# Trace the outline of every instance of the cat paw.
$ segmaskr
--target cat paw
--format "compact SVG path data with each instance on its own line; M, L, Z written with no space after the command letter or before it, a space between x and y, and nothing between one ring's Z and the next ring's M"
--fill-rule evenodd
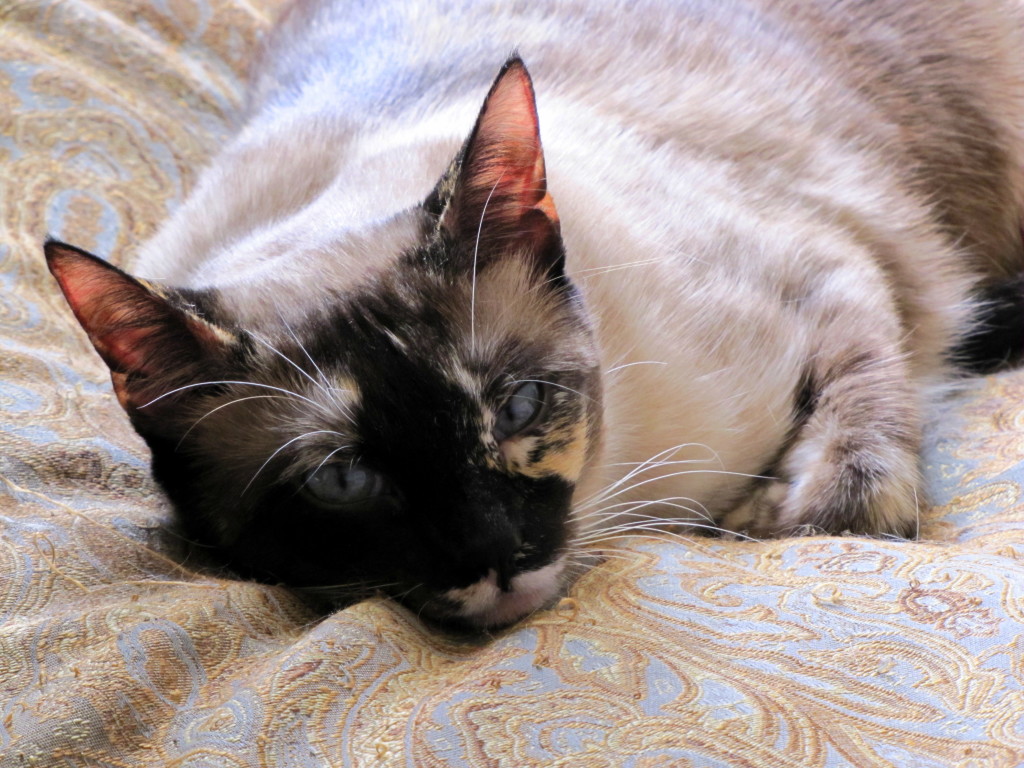
M823 441L810 437L798 442L785 458L780 478L767 480L758 485L747 499L720 520L721 526L744 537L759 538L838 534L850 533L908 538L916 537L921 499L918 491L921 482L916 453L875 436L865 442L848 437Z
M786 458L784 478L765 482L745 501L721 520L722 526L754 538L841 534L849 533L906 538L916 538L919 521L921 481L916 453L876 440L870 441L870 447L852 444L850 440L836 441L823 445L811 439L797 444Z
M907 538L915 536L918 529L921 480L916 443L912 446L889 435L854 432L842 435L816 433L813 429L811 434L796 444L786 460L786 468L792 478L789 491L779 508L773 535L790 535L806 526L830 534L853 533Z
M913 378L907 359L896 342L881 335L850 343L848 329L834 320L824 327L818 351L810 361L793 398L789 444L779 447L781 455L764 474L775 478L756 487L753 497L721 521L731 528L771 536L850 533L905 538L917 535L922 483L919 466L921 427L918 402L919 383Z

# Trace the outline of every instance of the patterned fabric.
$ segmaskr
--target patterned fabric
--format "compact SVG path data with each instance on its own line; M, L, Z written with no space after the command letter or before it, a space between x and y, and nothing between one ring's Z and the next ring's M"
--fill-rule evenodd
M441 636L389 601L372 599L321 619L285 590L231 580L182 557L179 545L162 527L169 509L149 476L147 453L113 398L106 371L73 320L43 265L40 243L48 232L123 262L185 193L197 169L229 132L229 114L240 100L247 58L273 10L271 0L0 0L0 766L233 766L451 766L663 768L670 766L1013 766L1024 762L1024 372L1013 372L972 383L942 407L929 434L926 462L935 503L920 519L921 542L822 538L753 543L661 538L633 539L578 582L560 605L484 642Z

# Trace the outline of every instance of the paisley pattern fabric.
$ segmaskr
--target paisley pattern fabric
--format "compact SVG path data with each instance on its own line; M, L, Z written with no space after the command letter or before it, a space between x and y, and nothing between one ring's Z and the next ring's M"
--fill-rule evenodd
M275 10L269 0L0 0L0 766L176 766L180 768L370 766L667 768L673 766L1012 766L1024 763L1024 371L973 381L941 407L929 432L926 461L934 505L921 513L920 541L814 538L757 543L668 537L630 539L576 584L561 604L493 637L476 641L440 635L388 601L377 598L320 618L284 589L240 582L187 558L163 525L170 511L149 475L147 453L113 398L106 371L76 325L44 267L40 244L48 232L123 262L185 193L202 163L228 135L253 46Z

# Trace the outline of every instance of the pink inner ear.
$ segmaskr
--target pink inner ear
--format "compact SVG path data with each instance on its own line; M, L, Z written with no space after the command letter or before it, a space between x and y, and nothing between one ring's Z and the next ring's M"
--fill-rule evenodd
M493 85L484 105L468 152L463 179L469 197L478 204L483 200L491 200L486 215L489 220L495 218L513 223L523 217L531 209L540 209L553 223L558 221L557 213L546 186L546 174L532 82L524 65L517 59L510 63Z
M191 322L188 317L132 277L101 260L61 244L49 243L46 248L50 267L74 313L97 350L114 372L155 376L165 373L161 362L181 362L181 355L200 355L204 344L217 343L213 332L198 322Z
M153 340L155 328L120 328L102 335L102 342L106 350L106 355L112 359L117 360L121 369L130 372L134 372L149 376L156 374L158 370L152 365L154 349Z

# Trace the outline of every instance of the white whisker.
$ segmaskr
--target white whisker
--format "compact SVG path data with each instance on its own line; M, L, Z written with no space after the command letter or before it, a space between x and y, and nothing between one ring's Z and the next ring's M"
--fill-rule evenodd
M336 454L348 447L343 445L329 452L326 457L322 460L312 472L308 473L308 477L312 477L314 475ZM300 491L308 483L308 479L300 487ZM351 461L349 468L351 471L352 465Z
M627 466L639 468L643 471L650 468L675 465L705 463L713 460L711 459L686 459L682 460L661 461L652 463L650 460L642 462L621 462L611 463L606 466Z
M274 451L255 473L242 491L240 495L244 495L265 467L282 451L292 444L302 439L321 434L332 434L343 438L347 437L341 433L331 430L315 430L300 435L289 440Z
M673 461L659 461L666 455L671 456L684 448L691 447L698 447L707 449L712 453L713 458L705 459L679 460L679 463L697 463L716 460L721 464L721 460L715 452L707 446L699 443L683 443L665 449L655 454L643 462L639 462L635 468L611 484L579 501L577 508L582 509L607 499L607 495L623 484L628 482L637 475L659 466L668 465L678 463ZM608 466L618 466L614 464Z
M579 270L573 270L570 275L572 280L587 279L609 273L640 266L645 266L660 263L662 259L647 259L619 264L605 265ZM560 281L561 277L547 279L530 290L536 290L550 283Z
M343 413L350 414L349 404L338 399L337 393L348 393L349 390L332 386L327 376L287 322L286 322L278 309L278 316L287 333L316 371L323 385L320 389L330 397L332 401L339 409Z
M607 376L611 374L633 366L644 365L658 365L665 366L669 364L662 361L638 361L634 362L618 365L604 372Z
M604 519L627 515L641 516L633 514L632 510L659 505L681 509L696 515L701 519L713 523L713 518L704 506L695 500L684 497L666 497L664 498L638 502L632 501L620 502L591 511L583 515L574 517L578 523L596 518ZM673 503L677 501L691 502L699 507L701 512L684 504ZM661 520L668 519L661 516L654 515L649 518ZM610 511L618 507L629 507L629 510Z
M735 476L753 479L761 479L772 480L776 478L733 471L702 469L680 471L645 479L621 489L612 494L576 508L581 509L635 490L648 484L680 476L698 474L707 474Z
M664 541L665 537L678 540L688 544L694 544L696 540L678 532L667 530L648 524L639 523L633 526L618 528L610 530L607 536L583 540L578 543L590 546L609 540L635 537L657 541ZM712 526L706 526L690 523L687 527L702 529L739 537L755 544L759 540L744 534ZM659 534L657 536L651 535L653 533ZM635 533L642 530L644 533Z
M251 332L252 337L268 348L290 365L330 399L342 414L349 415L350 411L347 403L338 399L337 392L348 392L348 390L336 388L332 386L322 370L290 327L284 320L278 309L278 317L290 337L314 368L320 377L319 382L287 355L272 345L264 338Z
M606 549L581 547L579 548L569 548L563 551L567 557L574 558L584 558L590 560L599 560L612 559L632 562L636 559L627 555L611 552ZM587 567L587 563L577 562L579 566Z
M640 530L660 533L672 536L681 536L676 532L667 529L661 525L684 525L689 529L696 529L705 530L732 535L751 541L758 541L748 535L716 526L702 524L691 521L670 520L656 522L634 521L604 530L599 530L592 533L578 538L576 543L588 545L614 538L629 536L634 531ZM692 541L683 537L686 541Z
M305 402L315 407L322 412L324 411L321 405L310 399L292 391L284 388L256 382L236 380L224 380L220 381L210 381L194 383L179 387L166 392L139 407L145 408L165 398L182 391L193 388L206 386L227 385L250 386L272 390Z
M326 389L322 383L317 381L304 369L260 335L250 331L249 332L253 339L262 344L269 349L292 367L319 389L326 392Z
M642 266L646 266L660 263L662 259L648 259L618 264L606 265L575 271L571 274L574 279L582 277L590 278L626 269Z
M521 383L534 383L543 384L559 388L573 393L587 400L591 400L593 399L576 390L566 386L553 382L543 380L531 379L514 379L514 383L518 384Z
M662 499L657 499L638 502L624 502L587 514L584 519L614 520L624 518L634 519L611 526L594 528L580 534L581 539L600 535L637 521L669 526L678 525L706 528L709 526L697 521L703 520L710 524L717 530L724 532L726 530L714 525L714 519L701 504L701 513L687 505L673 503L675 499L693 501L679 497L669 497ZM666 506L683 510L698 516L693 518L670 517L645 514L636 511L651 506ZM618 506L629 506L626 510L609 511Z
M497 187L500 183L504 175L504 171L502 171L488 195L482 209L475 241L474 246L471 282L471 319L471 350L476 351L475 330L475 305L477 276L478 256L483 224L490 201Z
M220 405L210 410L194 422L182 436L176 446L176 450L181 445L193 429L197 427L199 423L216 412L231 405L251 400L260 399L270 399L291 400L290 396L284 395L254 395L235 399Z

